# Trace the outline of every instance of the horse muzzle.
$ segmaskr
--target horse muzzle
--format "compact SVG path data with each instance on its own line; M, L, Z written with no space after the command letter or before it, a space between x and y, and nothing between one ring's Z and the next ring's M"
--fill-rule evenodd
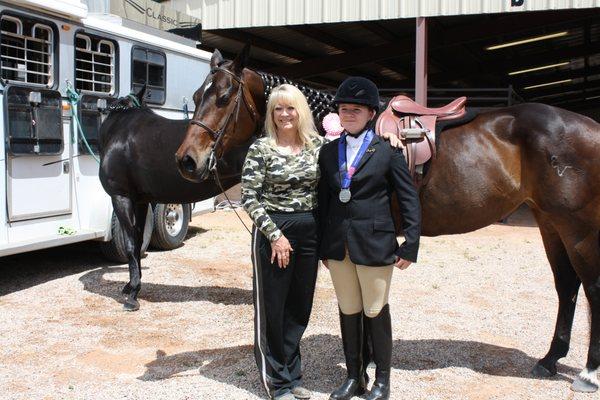
M178 168L180 173L184 178L197 183L201 182L208 178L210 173L209 166L209 157L206 157L204 161L200 163L197 162L195 156L188 154L182 156L176 155L176 159Z

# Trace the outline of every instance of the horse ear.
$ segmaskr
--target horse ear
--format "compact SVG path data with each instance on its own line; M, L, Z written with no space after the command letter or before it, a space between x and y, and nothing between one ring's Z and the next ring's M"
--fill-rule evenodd
M232 72L234 72L237 76L241 76L241 74L243 70L247 64L250 52L250 48L251 48L250 44L246 44L243 49L242 51L236 58L233 62L232 67Z
M141 105L144 101L144 98L146 94L147 86L147 84L144 84L138 92L134 94L140 103Z
M217 49L215 49L213 53L210 61L210 65L211 69L216 68L223 60L223 58L219 50Z

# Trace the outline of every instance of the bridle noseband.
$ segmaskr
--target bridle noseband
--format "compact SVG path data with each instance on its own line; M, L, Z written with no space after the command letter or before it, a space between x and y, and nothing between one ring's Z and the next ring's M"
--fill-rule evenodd
M257 123L260 119L253 101L242 79L234 74L234 73L222 67L216 67L211 69L211 74L221 71L230 75L238 84L238 88L235 99L234 111L228 115L223 125L216 131L200 120L192 118L188 123L199 126L207 131L214 141L209 157L208 167L211 172L216 172L217 159L216 154L216 150L221 141L224 136L225 131L231 120L234 116L234 132L237 121L241 102L240 99L242 99L246 107L250 113L253 121Z

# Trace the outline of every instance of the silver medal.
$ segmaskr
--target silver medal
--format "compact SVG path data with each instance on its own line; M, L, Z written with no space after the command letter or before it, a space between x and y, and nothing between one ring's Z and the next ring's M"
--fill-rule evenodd
M342 203L346 203L350 201L351 197L351 193L349 189L341 189L340 193L339 194L339 199Z

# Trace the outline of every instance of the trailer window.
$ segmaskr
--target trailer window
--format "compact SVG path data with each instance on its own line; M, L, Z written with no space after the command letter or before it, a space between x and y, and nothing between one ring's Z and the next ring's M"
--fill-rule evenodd
M146 84L147 88L146 103L164 104L166 96L166 58L164 53L138 47L134 47L132 55L132 91L137 92Z
M62 101L60 92L54 90L15 85L8 85L5 90L4 95L6 122L5 128L7 133L7 150L10 154L17 155L33 154L46 155L60 154L63 149L63 131L61 115L62 109Z
M0 76L7 82L20 82L51 87L54 83L54 31L51 26L31 19L7 15L1 15L0 20Z
M75 39L75 74L76 88L84 92L97 93L104 93L112 96L116 91L116 43L108 39L84 33L77 33Z
M102 122L107 114L107 110L110 105L117 101L117 99L99 95L87 94L81 95L78 111L78 119L83 132L90 147L94 154L98 154L99 133ZM89 154L89 151L83 142L82 138L78 135L79 154Z

